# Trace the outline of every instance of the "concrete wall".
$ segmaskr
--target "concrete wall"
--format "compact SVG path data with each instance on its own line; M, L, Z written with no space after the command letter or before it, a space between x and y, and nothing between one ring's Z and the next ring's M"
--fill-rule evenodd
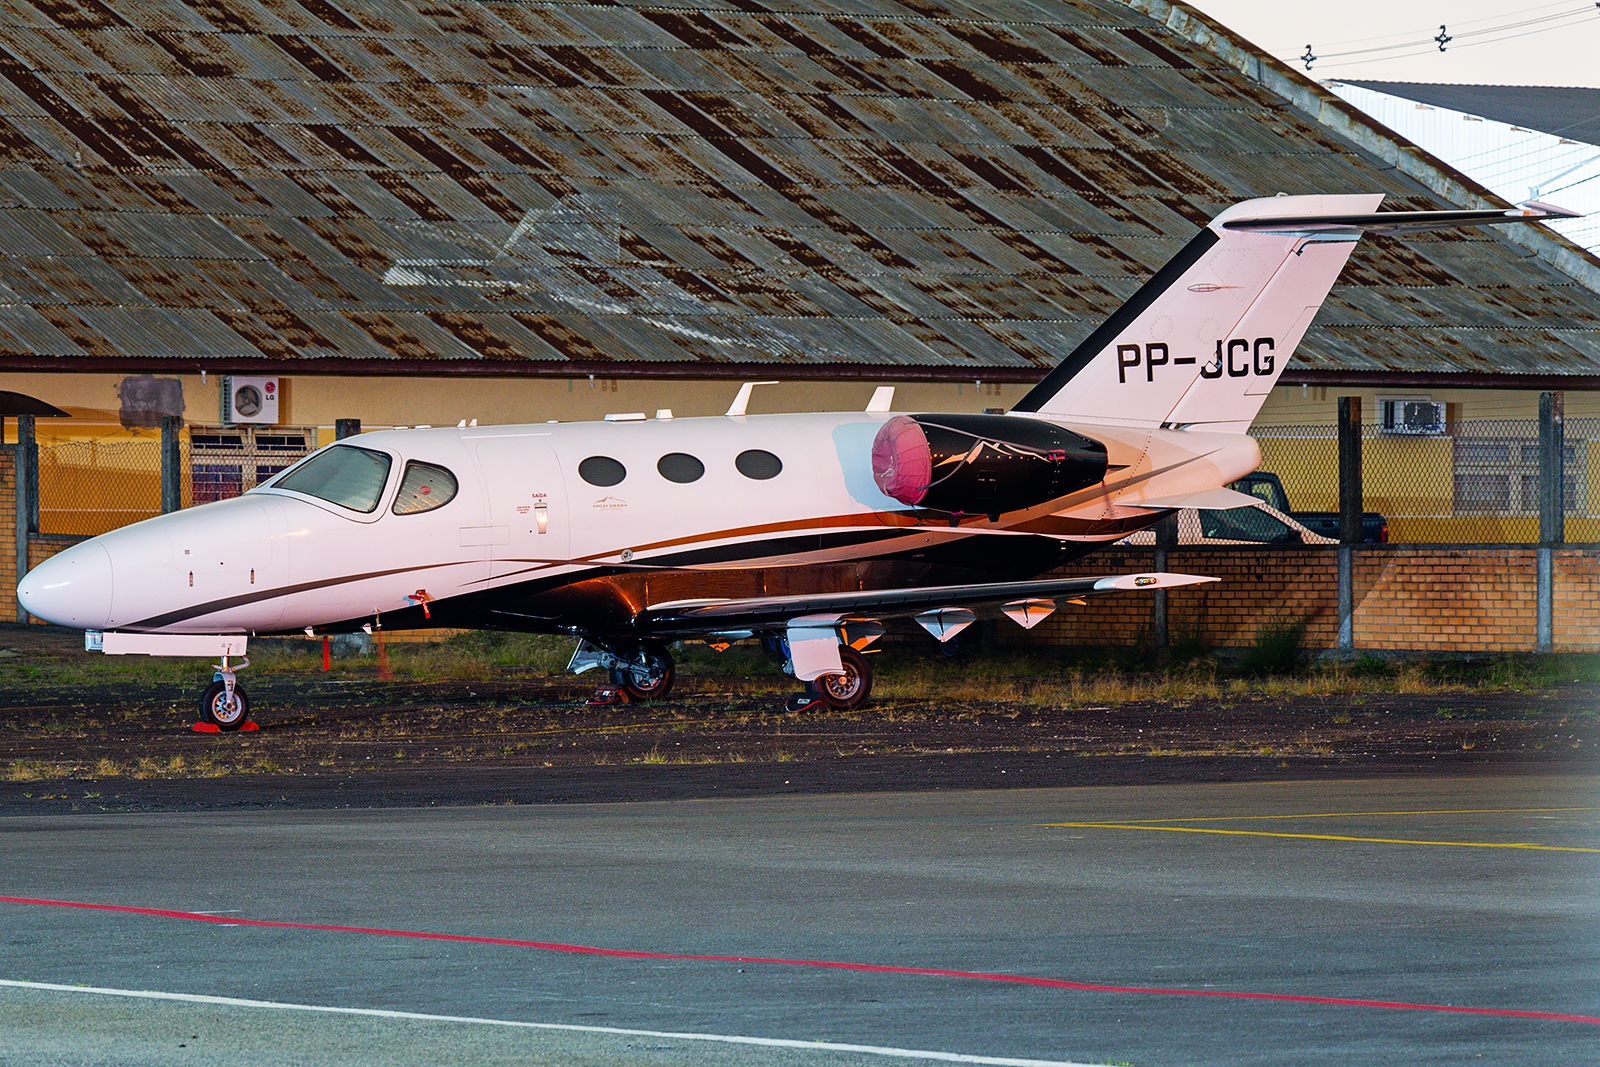
M1532 546L1393 546L1360 548L1355 556L1355 644L1360 650L1435 652L1524 652L1534 648L1536 617L1536 549ZM1221 582L1169 593L1169 628L1174 640L1195 639L1210 647L1248 647L1264 625L1306 621L1306 648L1320 650L1337 646L1337 550L1332 547L1197 548L1172 552L1168 570L1219 577ZM1125 594L1062 608L1030 632L1000 622L999 638L1017 644L1132 645L1150 641L1152 605L1149 595ZM1600 652L1600 547L1560 547L1554 551L1553 645L1556 651ZM1113 548L1095 554L1057 572L1064 576L1134 572L1152 567L1151 549Z

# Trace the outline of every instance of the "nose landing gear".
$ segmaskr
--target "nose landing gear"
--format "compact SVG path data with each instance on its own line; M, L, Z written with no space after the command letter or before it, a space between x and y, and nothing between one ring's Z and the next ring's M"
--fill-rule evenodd
M249 658L244 658L236 665L230 666L229 657L223 653L220 663L216 665L214 679L204 692L201 701L201 722L221 731L230 732L255 727L253 723L246 725L249 717L249 702L245 690L237 684L236 671L249 666Z

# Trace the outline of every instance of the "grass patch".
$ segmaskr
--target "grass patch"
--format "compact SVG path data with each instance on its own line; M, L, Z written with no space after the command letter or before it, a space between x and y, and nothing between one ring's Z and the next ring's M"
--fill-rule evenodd
M1370 655L1352 661L1330 662L1313 659L1304 650L1305 623L1297 620L1270 624L1244 649L1206 652L1196 634L1180 635L1164 653L1147 647L1053 648L1001 646L948 658L926 639L890 634L873 650L874 699L864 713L889 721L916 721L938 709L963 715L954 705L1014 704L1057 707L1269 697L1539 690L1600 681L1600 655L1508 655L1466 659L1393 659ZM388 644L394 684L540 682L578 692L595 678L573 679L564 672L575 642L571 637L470 631L434 641ZM208 674L208 660L105 656L74 651L0 659L0 690L28 705L28 693L53 690L51 703L70 699L73 687L125 687L131 692L155 693L180 718L188 713L190 695ZM795 690L797 683L753 641L743 641L719 653L696 641L677 646L678 688L673 700L693 699L701 710ZM247 686L272 675L324 680L381 703L394 699L378 678L375 655L335 657L331 674L322 675L320 642L278 638L253 644ZM105 725L93 713L32 724L39 729L77 730ZM514 710L482 713L496 730L514 727ZM151 715L150 708L106 711L112 720L134 721ZM16 762L5 773L15 776L45 773ZM119 772L131 775L142 770L129 765ZM352 724L352 739L367 732ZM116 774L109 762L100 776Z
M1307 627L1307 619L1275 620L1259 628L1252 642L1241 659L1241 666L1248 673L1255 675L1275 675L1289 673L1300 667L1305 657L1303 645Z

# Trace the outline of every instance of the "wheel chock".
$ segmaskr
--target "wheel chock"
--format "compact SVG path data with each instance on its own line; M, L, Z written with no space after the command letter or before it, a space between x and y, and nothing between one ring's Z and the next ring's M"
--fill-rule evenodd
M808 692L804 692L791 695L785 700L784 710L788 712L804 712L812 710L824 704L823 698L819 694Z
M247 732L258 731L260 728L259 724L250 720L248 720L241 724L238 732Z
M213 723L203 722L196 722L191 725L191 731L196 733L217 734L223 732L219 726ZM239 728L237 732L248 732L257 731L261 728L257 722L246 720Z
M594 694L588 701L588 705L596 707L611 706L627 703L628 699L626 693L622 691L620 687L608 685L597 688Z

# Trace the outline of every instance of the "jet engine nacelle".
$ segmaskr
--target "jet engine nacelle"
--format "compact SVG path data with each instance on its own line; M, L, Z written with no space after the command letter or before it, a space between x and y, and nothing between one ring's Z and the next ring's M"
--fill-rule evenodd
M997 520L1001 513L1027 509L1101 482L1107 471L1107 456L1104 444L1046 421L1001 415L923 414L894 417L883 424L875 438L872 451L873 474L880 491L904 504L955 514L985 514Z

